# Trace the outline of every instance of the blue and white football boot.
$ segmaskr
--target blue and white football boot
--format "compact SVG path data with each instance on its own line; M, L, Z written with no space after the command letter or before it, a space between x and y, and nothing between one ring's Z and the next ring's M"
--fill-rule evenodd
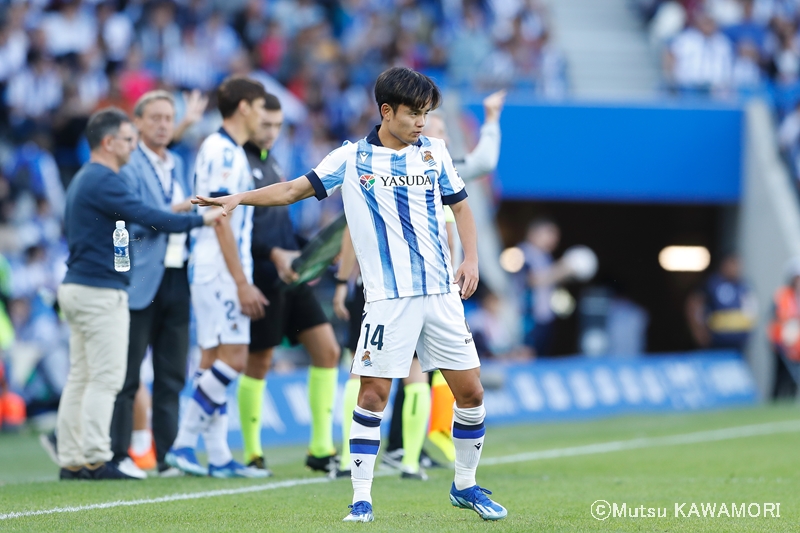
M208 476L219 478L266 478L272 473L254 467L246 466L231 459L226 465L217 466L209 463Z
M492 494L489 490L482 488L476 484L463 490L457 490L453 482L450 493L450 500L453 506L466 509L472 509L477 513L485 520L499 520L507 517L507 510L502 506L490 499L487 495Z
M187 447L182 448L170 448L165 457L165 462L169 465L187 474L198 476L208 476L208 469L201 465L197 459L193 448Z
M372 506L369 502L363 501L359 501L349 506L351 512L342 520L346 522L370 522L374 521L374 518Z

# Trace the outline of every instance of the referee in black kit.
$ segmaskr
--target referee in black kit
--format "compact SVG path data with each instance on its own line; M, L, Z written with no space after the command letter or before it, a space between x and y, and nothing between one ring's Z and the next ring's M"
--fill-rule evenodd
M251 336L250 351L245 371L239 380L238 403L245 451L244 458L248 466L266 469L260 438L265 379L271 364L274 347L280 345L285 336L293 344L302 343L311 357L308 386L311 415L311 434L306 465L313 470L328 472L336 469L336 453L332 436L332 411L336 393L340 350L334 331L311 288L304 284L289 287L299 276L292 269L291 263L300 253L287 206L256 207L253 216L252 251L254 267L253 281L269 301L262 319L251 322ZM253 175L255 189L283 181L282 172L269 151L279 134L283 119L280 103L274 95L268 94L265 103L269 118L261 131L264 135L257 143L249 142L244 146Z

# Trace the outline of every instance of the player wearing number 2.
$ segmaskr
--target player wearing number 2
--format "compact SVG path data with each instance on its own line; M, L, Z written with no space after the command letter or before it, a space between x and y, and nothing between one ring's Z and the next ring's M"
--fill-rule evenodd
M373 520L371 489L375 462L380 445L380 423L389 395L392 378L406 378L418 342L425 348L419 352L423 371L439 368L456 396L453 435L456 450L455 479L449 494L452 505L475 510L483 519L503 519L508 511L487 496L490 492L476 485L475 474L483 447L485 413L477 353L465 321L461 300L473 295L478 283L476 230L463 181L458 175L443 141L421 135L429 112L440 104L440 91L431 79L408 68L392 68L379 75L374 92L383 121L366 138L334 150L316 168L298 179L252 191L216 198L197 197L200 205L221 205L228 214L238 205L270 206L290 204L312 196L322 200L341 187L345 212L364 281L366 300L361 335L351 371L362 378L350 434L351 469L354 492L353 503L345 521L367 522ZM466 258L453 276L447 242L443 204L452 206Z

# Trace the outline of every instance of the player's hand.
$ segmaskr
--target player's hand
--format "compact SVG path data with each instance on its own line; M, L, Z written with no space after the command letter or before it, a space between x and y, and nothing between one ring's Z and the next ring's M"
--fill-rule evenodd
M197 195L197 197L191 200L191 203L202 207L217 206L222 208L222 216L226 216L234 210L239 205L240 201L239 195L231 195L214 198L209 198Z
M458 284L460 288L461 299L465 300L472 296L477 288L479 279L479 272L477 260L472 260L466 259L459 267L455 275L454 283Z
M219 223L220 219L223 214L222 208L216 207L205 211L202 215L204 225L209 226L215 226Z
M336 316L342 320L346 321L350 319L350 314L345 304L349 289L347 284L341 283L336 286L333 299L333 310Z
M287 250L275 247L272 250L270 254L270 258L275 265L279 276L282 281L287 284L290 284L296 281L300 276L293 270L292 265L293 260L299 256L301 252Z
M256 286L248 283L242 283L237 286L237 291L242 313L254 320L263 318L265 313L264 307L269 304L268 300Z
M498 121L503 107L506 95L506 90L500 90L488 96L483 100L485 119L485 123Z
M183 91L183 95L185 102L185 111L183 121L184 122L190 125L198 122L202 119L208 104L209 98L196 89L188 93Z

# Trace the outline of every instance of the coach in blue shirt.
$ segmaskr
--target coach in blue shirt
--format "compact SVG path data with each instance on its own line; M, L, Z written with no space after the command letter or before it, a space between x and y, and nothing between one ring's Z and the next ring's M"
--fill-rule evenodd
M165 212L144 203L118 174L120 167L127 162L135 145L136 133L128 117L120 109L111 108L98 111L89 119L86 135L91 151L90 161L75 175L67 190L65 228L69 251L67 274L58 292L58 302L70 327L70 370L58 410L58 455L61 479L129 479L112 460L109 431L115 398L122 385L125 374L129 327L128 293L129 274L115 271L112 238L117 220L149 226L160 232L186 232L205 223L214 224L217 213L205 217Z

